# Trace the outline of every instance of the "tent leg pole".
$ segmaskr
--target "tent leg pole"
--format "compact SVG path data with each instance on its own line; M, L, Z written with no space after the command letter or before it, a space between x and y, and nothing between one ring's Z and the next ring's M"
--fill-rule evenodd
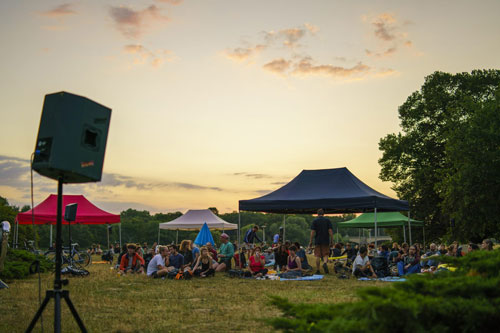
M286 241L286 214L284 214L283 217L283 245Z
M338 232L339 234L338 227L337 225L336 232L336 243L338 243L338 237L339 235Z
M53 228L51 223L50 225L50 232L49 236L50 234L49 239L49 247L52 247L52 236Z
M178 243L178 234L179 230L177 228L176 233L176 246Z
M162 244L160 242L160 230L161 230L159 227L158 232L158 243L157 241L158 245Z
M19 222L17 222L16 225L15 240L15 247L17 250L18 246L18 242L19 226Z
M412 242L411 227L410 213L410 209L408 212L408 225L409 235L410 247L413 243Z
M121 227L121 222L119 225L119 236L120 248L120 252L122 247Z
M109 224L106 224L107 234L107 247L108 251L110 247L110 241L109 228Z
M404 225L403 224L403 229L404 241L406 244L406 229Z
M425 226L423 226L423 241L424 251L426 247L424 246L426 246L425 237Z
M241 246L240 237L241 239L241 214L239 210L238 212L238 233L237 237L238 241L238 246Z
M377 209L375 206L374 213L375 230L375 249L376 251L378 247L377 246L377 234L378 236L377 229Z

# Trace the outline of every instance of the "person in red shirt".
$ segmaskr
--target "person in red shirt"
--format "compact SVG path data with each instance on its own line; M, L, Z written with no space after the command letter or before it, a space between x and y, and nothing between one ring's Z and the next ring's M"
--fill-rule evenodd
M250 262L249 267L251 274L256 277L261 277L266 275L268 271L264 266L265 266L265 257L262 255L260 246L256 246L252 255L250 256L249 261Z
M145 263L143 258L136 253L136 246L133 244L127 244L127 253L122 256L119 269L121 274L132 273L139 273L144 274L144 267Z

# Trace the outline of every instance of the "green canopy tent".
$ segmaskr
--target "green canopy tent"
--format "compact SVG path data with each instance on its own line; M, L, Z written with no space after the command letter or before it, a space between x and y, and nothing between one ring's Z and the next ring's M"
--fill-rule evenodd
M376 222L378 228L394 227L403 227L404 239L406 243L406 227L416 226L420 227L424 227L424 222L412 219L404 215L399 212L378 212L376 216ZM353 219L348 221L338 223L339 228L375 228L375 213L364 213ZM411 242L411 230L410 232L410 244Z

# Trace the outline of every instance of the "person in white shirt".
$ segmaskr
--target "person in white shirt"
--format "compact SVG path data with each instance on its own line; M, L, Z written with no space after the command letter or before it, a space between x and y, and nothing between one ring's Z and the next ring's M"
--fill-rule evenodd
M167 267L169 266L169 252L167 246L159 246L159 254L155 255L151 260L148 265L147 270L147 275L154 278L158 278L164 276L168 273Z
M368 277L371 272L371 277L376 278L377 276L371 266L369 259L367 255L367 248L363 246L363 247L360 248L359 253L355 260L353 264L353 275L357 277Z

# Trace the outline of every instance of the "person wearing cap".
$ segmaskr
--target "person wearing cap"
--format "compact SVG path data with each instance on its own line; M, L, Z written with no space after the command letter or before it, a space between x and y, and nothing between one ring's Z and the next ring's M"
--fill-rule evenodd
M228 270L231 268L231 261L234 255L234 249L233 244L229 241L229 237L226 233L222 233L220 237L221 243L220 249L218 257L219 257L219 264L216 269L217 272Z

